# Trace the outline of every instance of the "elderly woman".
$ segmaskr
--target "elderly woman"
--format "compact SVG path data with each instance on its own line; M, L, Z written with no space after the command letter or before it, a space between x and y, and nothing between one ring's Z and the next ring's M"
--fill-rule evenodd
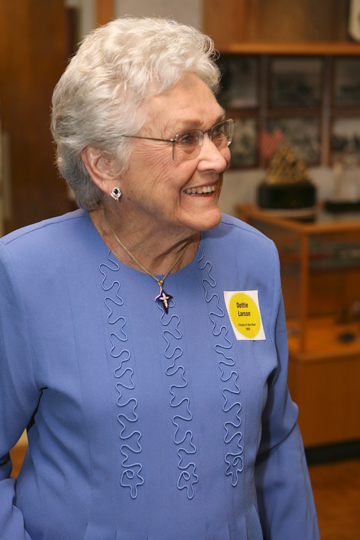
M287 391L287 344L277 255L272 242L246 224L220 213L218 203L225 169L229 166L233 124L213 96L219 80L211 40L194 29L168 20L123 18L98 29L86 38L56 87L53 100L52 128L57 147L59 169L75 193L80 210L17 231L1 239L0 353L1 357L0 436L1 473L0 492L0 537L4 540L316 540L318 536L314 506L297 421L297 410ZM26 427L30 444L17 482L10 478L11 466L8 453Z

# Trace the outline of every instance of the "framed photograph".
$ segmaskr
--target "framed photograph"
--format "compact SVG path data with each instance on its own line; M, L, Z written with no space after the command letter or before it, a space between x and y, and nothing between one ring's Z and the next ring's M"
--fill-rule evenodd
M334 91L334 105L339 106L360 106L360 58L354 57L356 58L337 58L335 62Z
M235 118L234 133L233 141L230 147L231 153L231 167L253 167L258 165L258 123L256 118Z
M259 75L258 58L253 56L245 56L231 57L221 57L218 63L222 76L218 93L217 98L219 102L223 107L232 108L254 108L258 106L258 79Z
M298 158L304 160L310 165L318 164L320 160L320 122L318 118L291 118L273 119L268 122L267 131L272 132L278 127L284 135L284 139L290 146Z
M332 133L332 161L335 162L339 155L350 154L354 155L358 159L360 160L360 118L337 118L333 120Z
M319 106L321 102L322 88L322 79L323 63L321 58L274 58L271 63L270 92L270 106L275 108L288 107L302 107Z

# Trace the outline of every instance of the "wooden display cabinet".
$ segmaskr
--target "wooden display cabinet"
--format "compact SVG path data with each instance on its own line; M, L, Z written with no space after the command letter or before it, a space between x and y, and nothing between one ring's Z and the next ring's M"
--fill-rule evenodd
M319 209L313 221L300 221L282 217L277 213L260 209L252 205L239 205L238 210L240 219L249 223L274 240L279 252L282 284L286 314L289 348L289 368L288 383L292 397L299 407L299 422L305 446L310 447L360 439L360 214L332 215Z

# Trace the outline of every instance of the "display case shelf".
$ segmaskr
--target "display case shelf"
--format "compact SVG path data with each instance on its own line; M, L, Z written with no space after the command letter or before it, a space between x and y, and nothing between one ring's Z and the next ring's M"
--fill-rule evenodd
M310 56L324 55L341 56L347 56L360 55L360 44L351 42L324 42L320 41L304 42L277 42L251 42L235 43L230 45L222 52L226 53L245 54L289 55Z
M343 442L360 438L360 395L358 388L360 377L360 214L333 215L324 212L320 206L314 213L313 221L303 222L278 216L252 205L239 205L239 217L258 229L274 241L279 251L282 284L288 333L289 355L289 386L292 397L299 405L299 422L306 447Z

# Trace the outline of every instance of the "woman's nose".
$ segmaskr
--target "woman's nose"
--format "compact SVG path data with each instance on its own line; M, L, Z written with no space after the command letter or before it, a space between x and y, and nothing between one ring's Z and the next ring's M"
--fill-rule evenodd
M213 142L210 138L207 132L204 136L202 147L199 155L198 170L212 170L219 173L224 172L227 168L229 164L230 160L230 150L228 146L222 148L218 148Z

